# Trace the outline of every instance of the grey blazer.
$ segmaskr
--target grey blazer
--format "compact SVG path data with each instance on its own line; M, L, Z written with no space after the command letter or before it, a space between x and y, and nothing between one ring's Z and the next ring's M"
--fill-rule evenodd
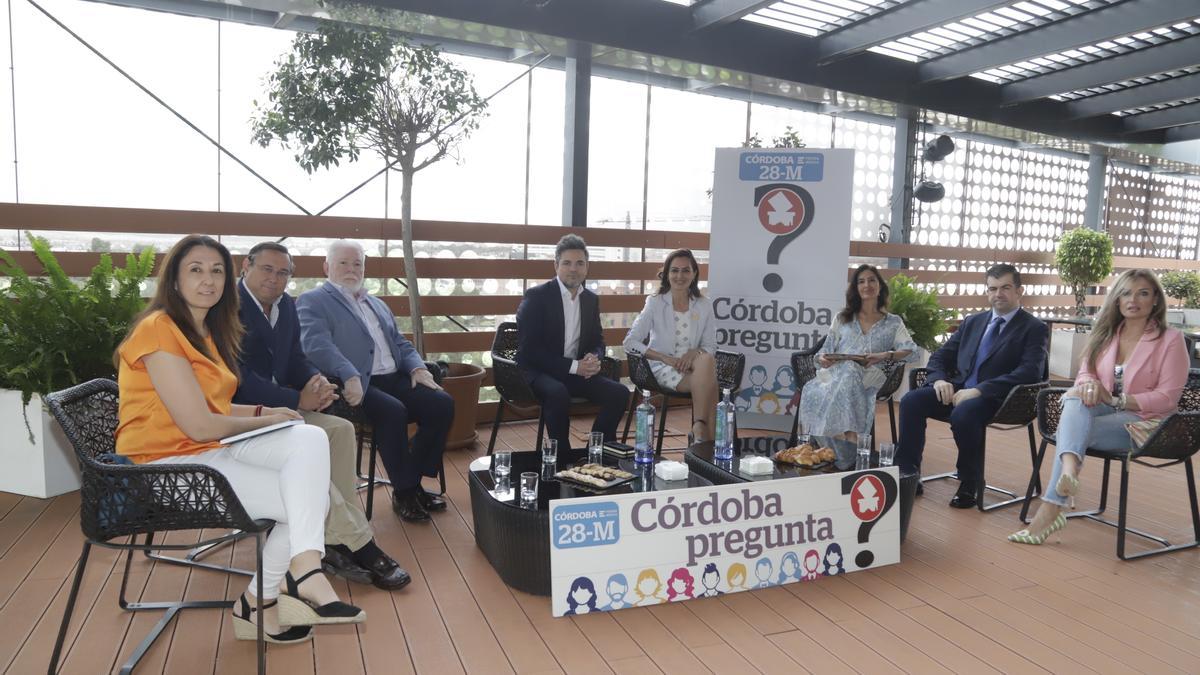
M660 295L656 294L648 297L644 308L638 316L623 342L626 353L643 354L646 349L652 349L664 354L674 354L674 312L670 293ZM690 323L691 343L713 354L717 349L715 320L712 309L712 302L706 297L702 296L691 300L689 311L695 319Z
M296 302L301 328L301 341L305 355L322 373L340 378L343 382L355 376L361 377L364 392L368 386L374 359L375 345L360 314L334 285L327 282L322 286L300 295ZM382 300L368 294L368 303L379 321L398 371L407 374L425 365L413 346L397 329L394 317Z

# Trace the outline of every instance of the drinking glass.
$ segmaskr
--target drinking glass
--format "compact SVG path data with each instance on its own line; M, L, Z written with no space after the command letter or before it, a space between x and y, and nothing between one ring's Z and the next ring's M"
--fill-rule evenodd
M542 461L544 465L549 464L553 465L557 463L557 440L548 438L544 440L542 450Z
M502 481L507 481L511 473L512 455L511 451L497 451L492 455L491 466L494 480L498 484Z
M879 446L879 465L882 467L890 466L894 463L895 445L891 443L884 443Z
M871 434L859 434L857 444L857 453L856 470L864 470L870 468L871 438Z
M604 437L603 432L592 431L590 435L588 458L589 463L598 464L603 464L603 453Z
M522 503L531 503L536 502L537 498L538 476L537 472L523 472L520 476L520 493Z

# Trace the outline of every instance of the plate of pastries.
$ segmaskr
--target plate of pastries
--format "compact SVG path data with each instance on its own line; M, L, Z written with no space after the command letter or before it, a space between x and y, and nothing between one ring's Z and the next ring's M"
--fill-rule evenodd
M821 448L811 442L806 442L799 445L785 449L776 454L774 459L779 462L785 463L808 468L817 468L835 461L836 455L832 448Z
M596 489L607 489L623 483L629 482L635 478L634 474L617 468L604 466L592 463L587 463L572 468L557 472L555 478Z

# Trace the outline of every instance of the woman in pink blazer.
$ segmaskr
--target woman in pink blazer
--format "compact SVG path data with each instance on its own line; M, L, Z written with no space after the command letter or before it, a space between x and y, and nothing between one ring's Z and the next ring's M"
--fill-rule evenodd
M1161 419L1175 412L1187 378L1190 361L1181 332L1165 326L1166 307L1164 290L1153 272L1144 268L1125 271L1117 278L1094 324L1074 387L1064 393L1062 413L1058 427L1054 469L1041 507L1028 528L1008 536L1010 541L1037 545L1067 524L1063 512L1079 489L1078 475L1087 449L1120 450L1130 448L1132 442L1126 424Z

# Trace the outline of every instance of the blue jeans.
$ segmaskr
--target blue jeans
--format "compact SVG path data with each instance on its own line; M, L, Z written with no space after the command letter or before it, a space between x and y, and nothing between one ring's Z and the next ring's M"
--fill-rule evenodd
M1056 455L1052 474L1042 499L1056 505L1067 506L1069 498L1058 494L1057 485L1063 471L1062 457L1066 452L1076 455L1082 465L1087 447L1102 450L1122 450L1131 448L1131 439L1125 427L1127 423L1140 421L1140 417L1134 413L1126 411L1118 411L1109 405L1098 403L1089 409L1079 398L1072 396L1062 399L1063 408L1057 432Z

